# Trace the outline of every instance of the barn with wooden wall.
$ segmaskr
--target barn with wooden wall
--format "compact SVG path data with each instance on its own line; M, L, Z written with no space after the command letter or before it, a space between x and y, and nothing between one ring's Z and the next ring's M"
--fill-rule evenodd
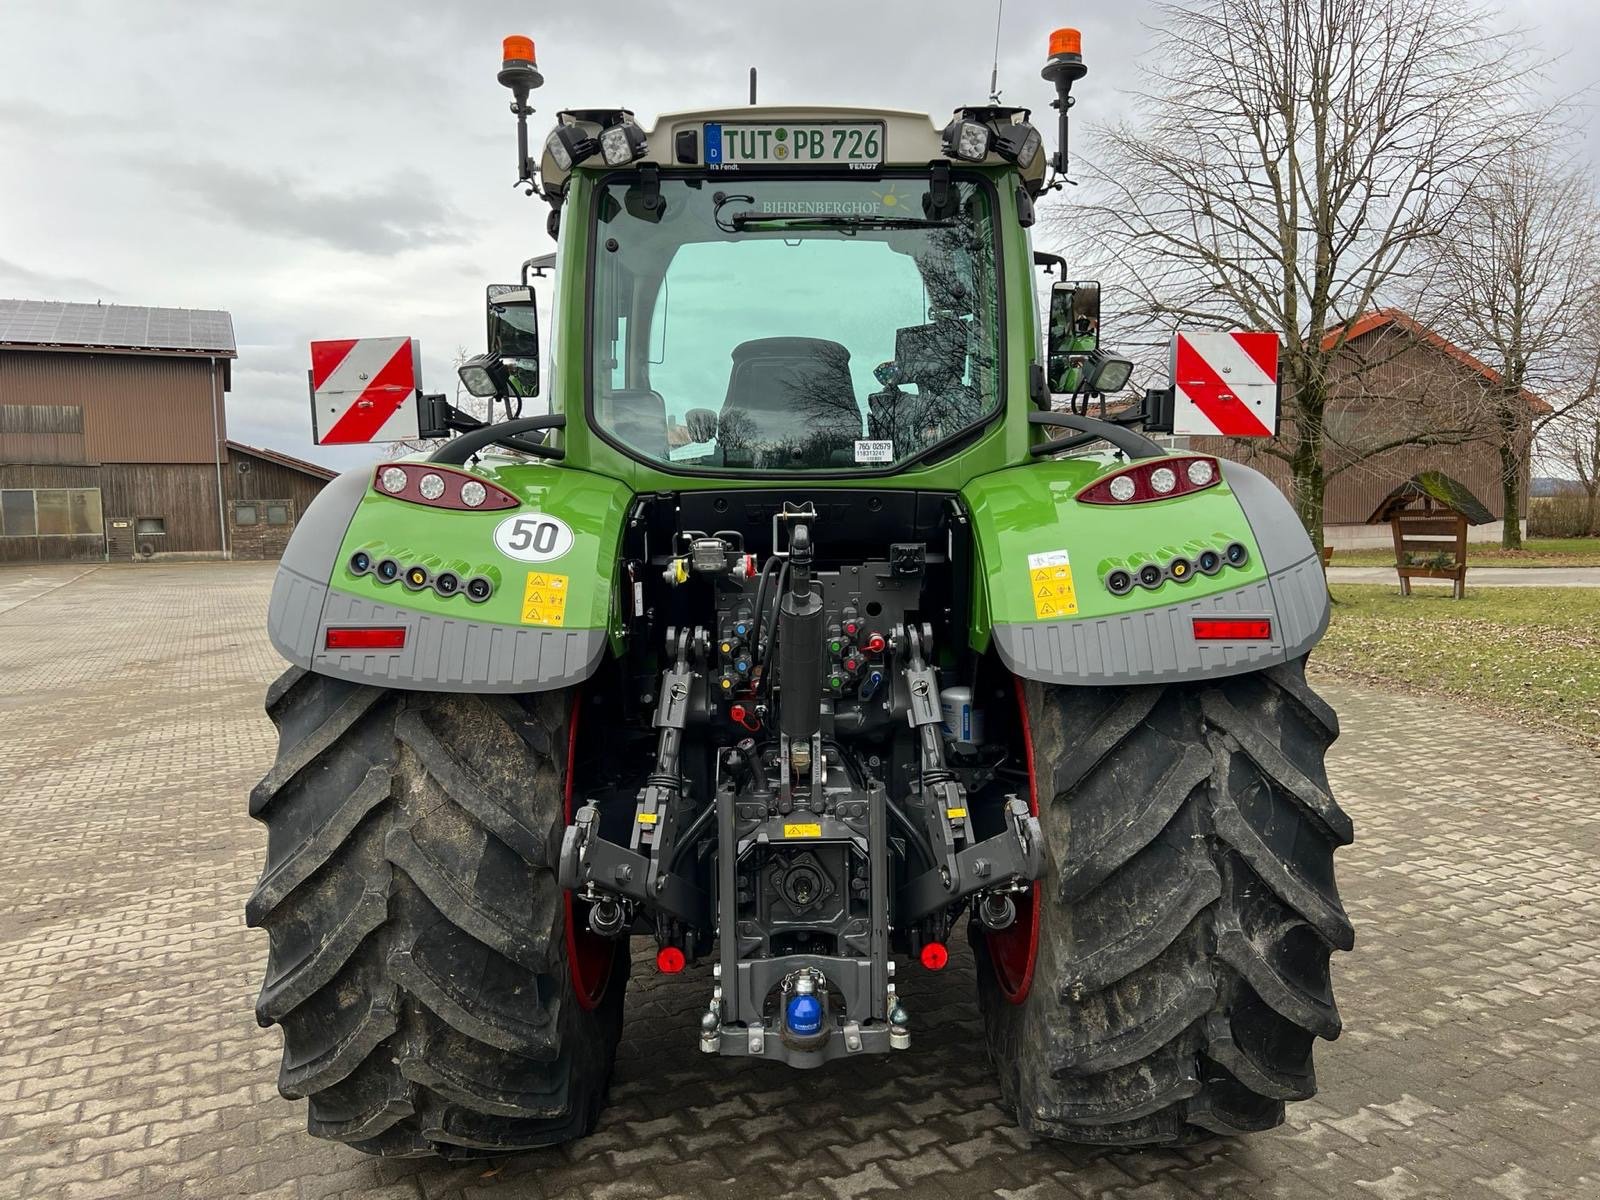
M240 529L246 556L276 554L304 506L330 475L318 467L227 441L225 403L237 354L231 316L222 311L0 299L0 562L89 561L172 556L229 557ZM253 501L274 501L269 517L287 516L287 525L268 524L269 509L262 505L259 529L248 523Z
M227 494L231 556L236 559L280 558L294 525L323 486L336 475L333 471L271 450L250 446L231 440L227 443Z

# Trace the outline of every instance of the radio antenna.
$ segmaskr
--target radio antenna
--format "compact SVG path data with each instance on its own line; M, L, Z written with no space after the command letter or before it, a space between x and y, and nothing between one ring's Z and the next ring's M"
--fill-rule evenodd
M999 51L1004 0L997 0L997 8L993 62L991 74L990 95L991 104L996 106L1000 105L1000 93L997 86L998 76L998 55Z

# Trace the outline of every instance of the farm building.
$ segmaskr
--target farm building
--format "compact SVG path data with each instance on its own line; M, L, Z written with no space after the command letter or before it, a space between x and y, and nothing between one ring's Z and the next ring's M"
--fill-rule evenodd
M99 561L161 556L262 557L279 553L294 522L331 473L292 458L228 441L224 400L237 352L230 314L222 311L0 299L0 561Z
M1496 371L1403 312L1387 309L1365 315L1350 325L1346 341L1335 360L1332 383L1337 400L1329 405L1324 465L1330 474L1324 499L1324 544L1339 547L1389 545L1389 530L1365 524L1372 511L1396 485L1424 471L1442 471L1462 483L1488 507L1494 522L1471 526L1471 540L1498 540L1503 513L1500 459L1496 441L1488 436L1487 401L1500 382ZM1257 441L1194 437L1192 447L1241 460L1262 471L1290 495L1289 465ZM1526 411L1520 451L1521 513L1527 512L1532 418L1550 410L1543 400L1524 389L1520 407ZM1369 451L1419 432L1437 434L1445 443Z

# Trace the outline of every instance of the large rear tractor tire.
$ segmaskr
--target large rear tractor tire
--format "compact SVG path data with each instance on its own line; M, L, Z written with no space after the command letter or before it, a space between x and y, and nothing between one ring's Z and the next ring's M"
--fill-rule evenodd
M1313 1042L1341 1031L1328 976L1330 951L1351 949L1354 936L1333 882L1333 851L1352 840L1351 823L1330 794L1323 756L1339 730L1332 710L1310 690L1302 661L1206 684L1117 688L1019 687L1024 736L1030 741L1035 797L1048 846L1048 872L1010 930L994 935L973 927L988 1045L1005 1099L1027 1131L1067 1141L1120 1146L1174 1144L1271 1128L1284 1121L1285 1102L1314 1094Z
M268 826L266 868L247 906L247 922L268 931L270 950L257 1020L283 1027L282 1095L309 1100L309 1132L376 1154L464 1157L557 1144L589 1133L603 1104L621 1024L627 952L572 925L569 897L557 886L554 866L569 808L575 712L571 691L516 697L406 692L356 685L295 669L271 686L266 708L281 737L277 760L251 795L250 813Z

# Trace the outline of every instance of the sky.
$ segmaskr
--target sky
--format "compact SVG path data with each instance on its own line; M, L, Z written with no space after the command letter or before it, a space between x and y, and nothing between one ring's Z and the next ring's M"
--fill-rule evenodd
M421 339L425 390L453 392L455 355L482 349L484 284L515 279L522 260L550 249L543 202L514 189L514 123L496 76L504 34L534 37L546 85L534 94L530 136L539 145L563 107L632 107L648 125L658 112L746 101L748 67L758 67L762 103L834 103L918 109L942 118L958 105L985 101L995 40L995 2L808 0L805 4L715 5L679 0L589 0L582 4L337 0L236 4L179 0L0 0L0 297L227 309L240 347L227 409L231 437L339 467L358 466L381 452L311 445L306 375L310 339L408 334ZM1152 40L1150 0L1091 5L1003 0L998 74L1004 102L1033 106L1044 125L1051 93L1038 75L1050 29L1068 23L1082 29L1089 76L1077 88L1075 152L1094 153L1088 123L1116 118ZM1548 53L1600 44L1600 6L1563 0L1510 0L1500 12ZM1548 67L1546 91L1564 97L1594 86L1600 67L1572 52ZM1591 131L1585 146L1600 160L1600 143Z

